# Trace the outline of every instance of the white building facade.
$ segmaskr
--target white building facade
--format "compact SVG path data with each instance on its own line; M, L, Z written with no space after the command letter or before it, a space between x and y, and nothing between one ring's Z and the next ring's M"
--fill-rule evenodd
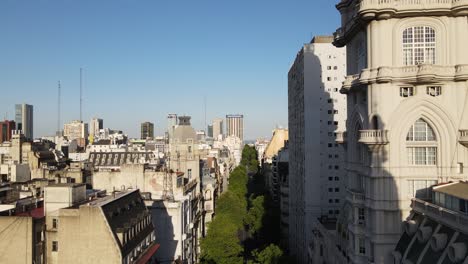
M346 97L339 93L339 89L346 73L346 50L332 46L333 36L320 36L314 38L311 43L305 44L298 54L288 74L289 126L289 245L291 253L299 263L308 263L308 246L312 241L312 234L313 224L319 218L336 219L339 214L343 203L344 191L344 171L342 166L344 158L344 152L343 147L335 143L335 131L345 128L346 110Z
M335 46L347 46L347 76L341 91L347 95L348 112L346 133L339 133L338 141L346 144L347 196L344 214L338 224L338 230L343 238L340 247L351 263L393 263L392 252L402 232L402 221L410 212L411 198L427 199L431 186L438 183L466 179L468 174L463 168L468 162L468 148L462 144L468 142L468 51L465 46L468 41L468 22L467 17L468 5L467 1L403 1L343 0L337 6L342 16L342 26L335 34Z
M244 116L242 115L236 114L238 115L226 115L226 137L233 136L235 136L239 138L240 138L242 142L244 139L244 122L243 120Z

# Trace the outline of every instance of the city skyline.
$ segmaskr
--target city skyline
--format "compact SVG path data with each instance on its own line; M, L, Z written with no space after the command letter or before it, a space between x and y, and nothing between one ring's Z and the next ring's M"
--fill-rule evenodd
M211 1L200 3L154 3L147 1L136 4L124 2L95 2L66 3L55 1L44 3L2 2L0 12L0 27L5 41L0 44L3 57L0 63L0 83L3 93L0 103L0 113L3 118L8 111L9 119L13 119L14 104L27 103L35 106L35 136L54 135L57 125L57 82L61 80L62 92L62 124L79 118L79 68L83 67L83 121L88 122L94 117L105 119L106 127L125 131L132 137L139 137L140 122L149 121L155 123L155 134L162 135L166 125L166 114L173 113L191 115L194 127L205 130L204 97L207 102L206 121L232 113L242 113L245 117L245 139L269 136L276 125L287 127L287 94L284 88L287 84L287 71L298 48L317 34L331 34L339 23L338 14L328 1L321 0L322 5L316 1L297 1L295 6L289 3L255 2L241 2L221 4ZM20 17L29 16L29 22L22 22ZM101 13L106 13L106 19L102 20ZM32 38L35 44L30 46Z

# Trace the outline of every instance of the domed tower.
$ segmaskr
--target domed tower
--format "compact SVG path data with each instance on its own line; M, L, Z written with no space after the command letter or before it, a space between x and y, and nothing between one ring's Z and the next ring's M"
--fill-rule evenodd
M334 37L334 44L339 47L347 46L347 77L340 92L347 94L348 107L346 131L337 135L337 139L346 146L347 194L345 209L337 228L343 238L340 247L351 263L394 263L391 254L402 232L402 221L409 215L412 198L430 199L430 188L437 183L467 179L468 173L463 169L468 163L468 48L468 0L343 0L336 6L342 17L342 27L337 30Z

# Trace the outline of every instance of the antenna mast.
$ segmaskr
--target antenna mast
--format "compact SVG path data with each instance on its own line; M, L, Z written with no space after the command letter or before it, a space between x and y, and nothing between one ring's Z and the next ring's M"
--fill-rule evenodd
M61 129L61 83L62 82L58 81L58 111L57 128L57 133L59 136Z
M80 68L80 121L82 121L82 68Z
M205 110L207 109L206 96L204 96L204 128L203 130L207 129L206 114L207 111Z

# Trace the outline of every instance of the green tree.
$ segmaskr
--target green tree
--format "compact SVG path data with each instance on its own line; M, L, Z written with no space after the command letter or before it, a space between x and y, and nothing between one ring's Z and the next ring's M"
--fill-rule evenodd
M201 257L203 263L216 263L220 264L243 263L243 248L240 243L237 233L238 233L238 227L229 216L223 215L217 215L215 219L209 224L207 237L201 240L202 253Z
M248 233L252 236L259 233L263 225L263 218L265 214L264 201L264 196L259 196L251 200L251 206L245 218L244 222L248 227Z
M261 251L255 250L252 252L253 258L254 256L254 260L249 263L256 264L277 264L282 263L283 253L281 249L277 246L274 244L270 244L270 245Z

